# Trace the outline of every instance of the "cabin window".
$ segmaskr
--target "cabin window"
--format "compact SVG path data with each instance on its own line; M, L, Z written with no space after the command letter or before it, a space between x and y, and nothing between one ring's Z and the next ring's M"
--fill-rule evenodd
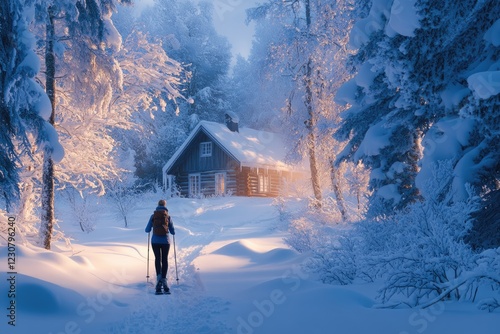
M259 174L258 177L258 192L261 193L268 193L270 190L270 186L269 175Z
M200 144L200 156L203 157L208 157L212 156L212 142L203 142L201 143Z
M224 195L226 191L226 173L216 173L215 176L215 194L218 195Z
M189 192L189 197L198 197L201 193L201 178L200 174L189 174L188 182Z

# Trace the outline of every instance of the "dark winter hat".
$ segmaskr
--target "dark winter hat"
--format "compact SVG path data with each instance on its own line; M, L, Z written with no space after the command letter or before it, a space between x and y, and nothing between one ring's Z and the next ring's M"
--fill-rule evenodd
M159 199L158 206L166 206L166 200L162 200L164 199L160 200Z

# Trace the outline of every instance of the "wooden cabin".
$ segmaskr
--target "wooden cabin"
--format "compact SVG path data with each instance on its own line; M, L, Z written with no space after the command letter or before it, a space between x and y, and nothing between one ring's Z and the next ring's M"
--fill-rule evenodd
M226 115L226 124L204 121L199 122L185 141L164 166L162 171L164 187L167 192L178 191L182 197L200 197L214 195L224 195L274 197L279 195L289 183L304 177L305 171L284 162L286 153L284 143L280 136L274 133L245 128L239 129L237 119Z

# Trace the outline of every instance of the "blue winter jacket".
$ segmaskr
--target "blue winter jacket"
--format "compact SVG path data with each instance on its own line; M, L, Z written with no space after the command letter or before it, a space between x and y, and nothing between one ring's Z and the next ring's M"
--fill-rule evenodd
M169 237L169 233L164 236L156 235L153 233L151 239L151 243L154 244L169 244L170 242ZM147 233L151 232L153 225L153 215L151 215L147 225L145 229L146 234ZM170 234L175 235L175 231L174 227L173 222L170 216L169 217L169 222L168 226ZM163 206L159 206L155 209L158 210L163 210L168 212L167 208Z

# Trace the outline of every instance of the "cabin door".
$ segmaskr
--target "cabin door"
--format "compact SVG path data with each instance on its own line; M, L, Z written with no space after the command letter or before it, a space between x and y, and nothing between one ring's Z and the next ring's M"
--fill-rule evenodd
M270 184L269 175L261 174L259 174L258 177L258 192L261 193L269 193L270 191Z
M216 173L215 176L215 194L218 195L224 195L226 192L226 173Z
M188 182L189 192L188 196L191 197L198 197L201 193L201 178L200 174L189 174L189 178Z

